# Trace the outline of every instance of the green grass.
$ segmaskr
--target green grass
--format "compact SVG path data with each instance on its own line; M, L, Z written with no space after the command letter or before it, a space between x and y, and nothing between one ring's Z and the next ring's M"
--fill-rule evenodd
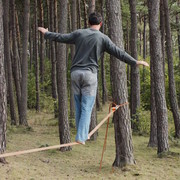
M148 140L149 140L147 136L139 136L133 135L134 154L136 162L136 165L126 167L122 169L112 168L112 164L115 158L114 129L111 123L109 130L106 150L104 156L101 173L99 170L99 165L101 156L106 125L104 125L99 129L97 142L87 142L85 146L81 145L73 146L71 151L62 153L58 149L35 153L6 158L8 164L0 164L0 180L8 179L9 180L23 179L34 180L41 179L50 180L59 179L57 180L66 179L92 179L90 180L98 179L145 179L143 180L152 179L180 179L180 150L179 141L170 140L170 150L171 152L161 158L157 158L157 152L156 148L147 148ZM10 152L35 148L60 144L59 143L57 120L53 118L53 114L43 113L37 113L32 111L28 113L29 125L32 127L29 129L21 127L8 127L7 138L7 152ZM107 107L103 111L98 113L98 121L102 120L107 114ZM72 129L71 138L74 142L75 134L74 129Z

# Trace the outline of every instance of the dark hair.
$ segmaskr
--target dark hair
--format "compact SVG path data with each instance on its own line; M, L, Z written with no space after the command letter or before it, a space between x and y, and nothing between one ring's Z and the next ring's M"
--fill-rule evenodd
M89 24L92 25L98 25L102 22L102 18L101 14L94 12L90 14L89 17Z

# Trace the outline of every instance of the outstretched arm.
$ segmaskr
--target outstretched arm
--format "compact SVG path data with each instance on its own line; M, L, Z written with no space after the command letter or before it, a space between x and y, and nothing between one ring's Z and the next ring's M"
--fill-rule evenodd
M143 61L138 61L128 54L128 53L121 49L112 42L109 37L106 37L105 42L105 51L119 59L124 62L128 64L133 66L134 65L140 65L149 66L149 64L147 62Z
M59 42L64 43L71 44L75 44L76 36L77 38L78 34L77 31L71 32L73 33L64 34L52 32L49 32L48 29L46 29L42 27L38 27L38 30L44 34L45 39L50 39L50 40Z

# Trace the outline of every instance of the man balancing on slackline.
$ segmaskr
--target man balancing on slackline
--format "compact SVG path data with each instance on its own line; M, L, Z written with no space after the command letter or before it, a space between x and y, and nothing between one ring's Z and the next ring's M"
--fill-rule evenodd
M150 66L144 61L137 61L123 50L118 47L111 41L109 37L99 31L102 25L102 16L96 12L89 15L89 22L90 28L84 29L78 29L71 33L67 34L62 34L58 33L50 32L46 28L40 27L37 29L44 34L45 39L48 39L62 43L75 44L75 55L72 62L71 71L71 78L73 91L74 95L75 105L75 110L76 114L75 116L77 132L76 138L76 142L81 144L85 144L85 142L88 138L89 127L90 123L91 115L94 103L95 103L97 87L97 78L98 64L98 60L103 52L106 52L114 56L124 62L133 66L138 65Z

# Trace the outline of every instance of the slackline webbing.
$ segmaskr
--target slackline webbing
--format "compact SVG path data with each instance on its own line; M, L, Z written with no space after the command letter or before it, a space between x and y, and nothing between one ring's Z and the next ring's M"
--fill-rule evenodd
M12 156L16 156L20 155L25 154L36 152L48 150L53 149L57 149L63 147L65 147L77 145L81 144L76 142L72 142L70 143L57 145L46 147L44 147L32 149L20 151L7 153L1 154L0 153L0 158L3 158ZM129 103L127 102L124 103L119 105L117 105L114 107L112 107L112 110L100 123L88 134L89 138L101 127L104 123L118 108L123 106Z

